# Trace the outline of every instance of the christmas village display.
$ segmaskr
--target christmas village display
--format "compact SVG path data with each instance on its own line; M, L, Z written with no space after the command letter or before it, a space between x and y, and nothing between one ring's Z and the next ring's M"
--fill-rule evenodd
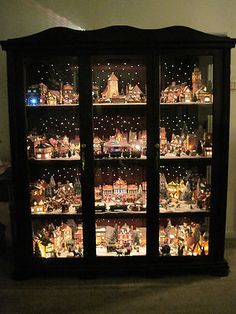
M139 65L127 65L125 63L121 66L109 66L105 65L96 72L98 76L95 77L92 88L92 95L94 103L141 104L147 101L145 78L145 74ZM76 83L72 81L78 73L76 72L71 76L70 83L63 73L61 73L62 80L54 69L53 79L48 78L44 78L48 85L44 83L39 75L35 74L35 79L39 79L38 83L29 85L26 92L26 105L30 106L45 105L51 106L60 105L76 105L79 101L79 95L77 91ZM161 91L160 100L161 103L213 103L212 78L204 79L200 67L194 65L190 80L184 81L179 81L172 80L171 83L165 81L165 88ZM69 69L65 69L65 73L69 74ZM63 85L63 78L67 82ZM106 78L102 80L104 73ZM45 72L46 76L50 74ZM53 86L53 89L47 86Z
M96 226L96 252L97 256L127 256L142 255L146 255L146 227L140 226L134 226L132 221L127 219L126 221L122 221L119 223L110 223L110 221L105 221ZM106 222L109 225L105 225Z
M192 73L192 83L191 87L185 82L177 84L174 80L172 83L163 90L161 92L160 103L190 103L194 102L203 103L213 103L213 94L210 80L207 84L203 84L201 70L197 67L195 67Z
M172 133L170 140L167 137L166 127L160 127L160 154L161 158L173 158L180 157L184 158L195 157L212 157L212 133L204 130L200 124L198 129L190 133L184 124L180 134ZM123 133L116 129L115 134L107 139L103 140L99 137L95 136L93 141L94 153L95 158L146 158L147 144L147 140L146 129L138 132L129 132Z
M26 94L26 105L32 106L43 105L67 105L78 104L79 99L79 95L75 91L74 86L67 84L63 85L61 82L60 86L60 90L49 89L48 86L43 83L37 83L39 84L34 84L28 87Z
M28 158L45 159L49 160L52 159L80 159L80 139L78 135L71 139L65 135L64 137L56 136L48 138L46 135L47 134L39 135L36 133L30 134L27 138Z
M93 99L94 103L145 103L146 101L146 96L142 90L140 88L138 84L133 85L130 83L126 83L125 88L121 88L121 91L119 91L118 77L116 76L114 72L112 72L110 76L108 78L106 87L101 91L100 92L99 88L95 83L93 86Z
M211 195L211 183L210 185L211 169L209 165L206 170L206 178L195 169L189 170L179 169L175 178L174 175L177 170L173 170L171 174L164 168L160 168L160 177L159 181L160 185L159 192L159 207L161 213L165 213L174 212L178 213L189 212L210 211ZM111 182L110 178L106 183L95 185L94 191L95 193L95 208L97 212L101 211L102 212L146 212L147 192L147 181L140 181L140 176L133 177L134 173L130 170L127 169L129 172L120 176L117 180ZM102 172L106 181L107 174L112 176L116 173L109 170L108 168L108 173ZM100 182L101 173L98 174L99 179L95 182Z
M210 173L206 179L188 170L186 176L176 178L176 180L167 180L164 172L160 172L159 205L160 213L177 212L175 213L209 211L211 200ZM30 192L31 210L32 214L74 214L82 212L81 195L81 187L80 180L76 177L73 183L67 180L63 183L60 181L56 182L52 175L48 183L43 179L30 184ZM137 212L141 213L146 211L147 193L147 181L142 181L138 182L134 179L127 182L120 177L111 184L107 183L99 184L94 187L95 207L96 212Z
M52 223L46 224L42 227L37 228L33 226L33 252L36 257L45 258L56 258L79 257L83 257L83 231L81 223L76 223L74 219L70 219L65 222L58 223Z
M73 183L68 181L68 179L65 183L59 182L55 182L54 176L51 176L49 183L42 179L35 182L30 185L30 190L31 214L42 214L51 213L55 214L76 213L81 212L81 186L79 178L75 178Z
M212 137L211 128L209 125L208 128L209 132L206 132L200 124L198 128L195 132L189 133L186 125L184 124L182 129L181 134L177 135L173 132L169 141L167 137L166 127L160 127L160 154L161 158L171 158L180 157L184 158L193 157L212 157ZM208 122L212 120L212 116L208 116Z
M126 184L128 183L120 178L111 184L107 184L101 185L95 187L95 209L101 211L142 211L146 210L146 204L147 184L145 180L139 184L138 183Z
M194 222L187 218L181 219L172 219L162 219L159 228L159 254L162 256L200 256L208 255L209 249L209 238L208 225L205 223ZM171 222L177 220L177 222L173 223Z
M161 158L190 157L212 157L212 136L211 132L206 132L201 125L195 132L189 133L186 127L182 127L181 134L172 133L170 141L169 139L168 141L166 129L165 127L160 127L160 154ZM116 129L115 134L105 139L95 135L93 140L94 156L96 158L146 158L147 146L147 135L145 130L134 132L131 131L122 133L120 130ZM43 159L80 159L80 139L78 135L74 136L74 138L70 138L66 135L62 136L56 136L48 138L45 134L41 135L31 134L27 137L28 157L30 158Z
M138 71L139 64L134 66L123 64L116 71L117 65L107 63L106 68L97 64L98 70L93 78L92 95L94 104L103 104L104 114L93 115L93 151L95 159L147 159L147 132L146 117L144 113L124 114L105 114L105 104L145 104L147 100L145 67ZM147 207L147 190L146 173L138 173L132 177L133 169L122 170L116 169L115 161L108 171L96 169L94 190L96 217L101 217L108 212L112 219L96 219L96 256L119 256L146 255L146 229L145 222L134 223L135 218L116 219L122 211L131 217L135 214L141 221ZM53 173L30 184L31 215L63 215L63 220L54 220L44 224L33 221L33 243L35 256L44 258L77 257L83 256L83 233L81 221L65 220L66 214L82 214L81 187L79 176L71 176L71 180L66 180L62 169L58 169L60 179L55 180ZM164 111L168 106L161 106L160 119L160 159L212 157L212 114L207 108L207 118L198 109L174 113ZM77 107L63 109L52 108L41 109L54 112L33 121L31 128L37 126L39 133L32 131L27 138L28 157L40 160L80 160L80 142L77 112L72 113ZM185 177L178 173L175 178L160 167L159 210L160 214L183 213L206 212L210 211L211 193L209 165L205 175L187 173ZM183 218L160 219L159 238L159 255L165 256L208 255L208 232L206 224ZM161 104L182 103L213 103L213 95L211 83L204 84L200 67L194 66L189 73L188 84L184 81L162 80ZM67 84L57 81L54 85L49 82L30 85L26 93L26 105L34 106L78 105L79 99L77 84L63 80ZM65 116L61 117L55 110L71 111ZM35 115L35 110L29 108L29 114ZM183 106L190 108L203 106ZM41 82L38 80L31 80L31 82ZM136 164L140 161L132 161ZM49 180L44 179L48 176Z
M164 173L160 173L159 203L160 213L171 212L189 212L208 211L210 210L211 196L211 188L209 184L206 179L200 177L196 174L188 171L185 177L181 179L172 180L167 183L167 181Z
M114 135L104 140L103 140L97 136L95 136L93 141L94 153L95 158L146 158L146 151L147 139L146 130L134 132L131 131L123 133L120 130L116 129Z

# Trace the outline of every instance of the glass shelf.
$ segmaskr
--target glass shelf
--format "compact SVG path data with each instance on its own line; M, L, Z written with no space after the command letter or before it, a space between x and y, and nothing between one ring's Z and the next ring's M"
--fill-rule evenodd
M64 104L50 105L46 104L30 105L26 105L28 104L24 105L28 108L49 108L47 107L52 108L59 108L64 107L62 108L66 107L70 108L71 107L77 107L80 105L78 104Z
M178 105L182 106L184 105L189 106L193 105L202 106L211 106L214 104L211 102L172 102L164 103L166 102L161 102L160 105L163 106L178 106Z
M58 162L60 163L60 162L64 163L69 162L77 162L81 160L81 159L77 157L73 157L73 156L69 158L63 157L57 158L53 158L39 159L33 157L28 160L32 163L45 163L56 162L54 163Z
M160 156L160 159L163 160L211 160L212 158L211 156L207 157L209 156L172 156L167 154L166 156Z

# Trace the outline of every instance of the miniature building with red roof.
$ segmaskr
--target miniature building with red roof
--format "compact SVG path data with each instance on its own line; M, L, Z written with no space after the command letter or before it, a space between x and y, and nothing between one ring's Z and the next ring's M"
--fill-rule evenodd
M122 227L118 226L118 244L121 248L122 247L126 245L131 245L133 243L134 239L134 233L133 226L130 227L125 223Z
M113 191L114 195L118 195L116 194L120 195L127 194L127 183L123 180L120 178L118 180L113 183Z

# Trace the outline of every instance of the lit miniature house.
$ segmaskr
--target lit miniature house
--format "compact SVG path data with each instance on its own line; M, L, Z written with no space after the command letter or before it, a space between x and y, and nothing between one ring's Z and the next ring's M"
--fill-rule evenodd
M162 94L162 97L161 102L169 103L173 103L178 102L178 99L181 89L179 84L178 86L174 80L171 85L165 88L165 89Z
M113 191L114 195L120 195L127 194L127 183L123 180L120 178L118 180L114 182L113 187Z
M130 145L127 141L127 139L122 137L122 135L118 130L115 135L110 137L110 139L104 143L104 150L109 153L111 157L120 157L122 156L122 152L129 151Z
M101 227L97 227L96 225L96 245L103 245L105 244L105 240L106 228L102 226Z
M35 146L35 154L34 154L37 159L47 159L51 158L52 152L53 152L53 148L51 144L47 143L42 143L41 141L41 143Z
M111 197L113 194L113 186L111 185L104 185L103 188L103 198L106 199L107 197Z
M115 75L113 71L112 73L108 79L106 88L104 90L101 94L102 95L102 99L106 101L107 100L111 100L111 99L119 96L118 83L118 79L116 75Z
M93 148L95 155L101 153L102 151L102 143L103 143L102 139L101 139L97 136L95 136L93 140Z
M129 184L127 188L128 197L129 196L133 196L131 197L137 198L138 190L138 185L136 184Z
M63 236L64 240L66 243L72 241L73 237L72 233L72 229L68 224L62 223L60 229L61 227L61 229Z
M208 87L203 85L203 86L196 91L196 96L198 101L202 103L209 103L213 101L213 96L212 92Z
M38 197L34 197L34 201L32 206L31 207L31 212L36 214L43 213L47 211L47 208L44 201L42 200L46 198L45 197L41 196L43 197L36 198Z
M63 98L63 103L66 104L76 104L78 103L79 95L75 93L74 88L72 85L68 84L64 85L63 88L62 92Z
M165 127L161 127L160 130L160 153L163 153L166 147L167 143L166 131Z
M48 91L45 96L46 102L46 104L51 105L56 105L61 102L60 101L61 95L59 91L55 90L48 90Z
M143 93L137 84L134 86L133 86L129 84L127 90L126 97L126 101L129 102L141 102Z
M210 133L205 133L205 141L203 149L204 156L208 157L212 157L212 134Z
M192 92L195 93L201 88L202 84L202 79L201 72L199 68L195 67L193 72L192 73Z
M95 201L101 201L102 199L102 188L100 184L99 186L94 188L95 197Z
M83 243L83 229L81 224L78 224L77 230L76 231L74 235L75 241L77 244L82 245Z
M45 84L41 83L39 84L35 84L28 87L26 94L26 104L30 106L41 105L39 104L44 104L46 103L46 99L45 97L48 90L47 86Z
M130 227L125 223L122 227L118 226L118 245L121 247L123 247L129 244L130 245L132 245L134 240L134 233L133 226Z

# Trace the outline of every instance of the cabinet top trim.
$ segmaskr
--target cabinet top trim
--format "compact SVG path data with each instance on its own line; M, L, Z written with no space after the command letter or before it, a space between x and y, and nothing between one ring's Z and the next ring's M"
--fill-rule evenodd
M173 26L160 29L143 29L127 26L112 26L100 29L83 31L60 27L51 28L29 36L19 38L9 39L4 41L0 41L3 50L12 50L23 47L25 48L32 47L32 45L37 43L37 49L52 49L59 46L64 47L93 47L102 48L102 46L106 47L106 44L115 43L121 47L125 44L126 46L139 45L142 43L144 47L154 46L161 47L170 44L179 47L185 45L189 46L199 44L210 46L225 47L235 47L236 39L225 36L221 36L209 34L188 27L180 26Z

